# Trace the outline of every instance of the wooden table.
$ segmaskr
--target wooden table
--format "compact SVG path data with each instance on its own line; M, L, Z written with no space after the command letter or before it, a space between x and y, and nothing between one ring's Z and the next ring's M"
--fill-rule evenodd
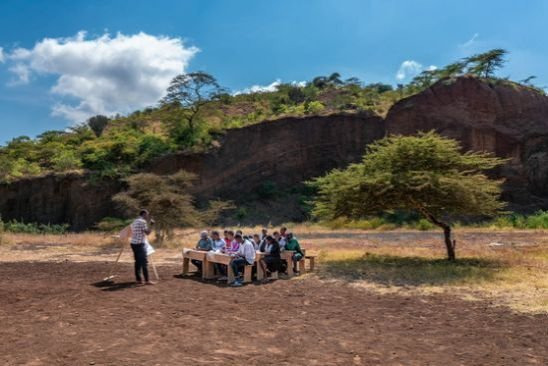
M234 256L222 253L212 252L207 252L206 261L206 266L204 270L205 278L210 279L214 277L214 263L222 264L227 266L227 282L231 283L235 280L235 275L232 269L231 263ZM244 278L243 282L246 283L252 282L252 265L246 265L244 268Z
M197 260L202 262L202 279L206 279L206 273L205 269L207 266L207 260L206 256L208 252L193 249L185 248L183 250L183 261L182 274L183 276L188 274L190 261L192 259Z
M294 276L293 267L293 263L292 256L296 252L292 251L285 250L280 253L280 256L281 260L286 260L288 264L287 272L289 277L290 277ZM258 252L256 253L257 273L257 280L261 280L265 278L266 276L259 263L260 259L264 258L268 253Z

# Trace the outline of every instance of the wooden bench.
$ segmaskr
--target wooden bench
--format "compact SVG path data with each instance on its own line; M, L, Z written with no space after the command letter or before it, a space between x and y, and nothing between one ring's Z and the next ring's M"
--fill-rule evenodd
M214 273L214 263L222 264L227 266L227 283L231 283L235 280L235 275L232 269L231 262L234 257L227 254L221 253L211 252L207 252L206 265L204 269L205 279L211 279L215 278ZM246 265L244 268L244 277L243 282L246 283L252 282L252 265Z
M182 275L184 276L188 274L189 270L190 260L197 260L202 262L202 279L205 279L205 267L207 267L207 257L206 259L207 252L193 249L185 248L183 250L183 256Z

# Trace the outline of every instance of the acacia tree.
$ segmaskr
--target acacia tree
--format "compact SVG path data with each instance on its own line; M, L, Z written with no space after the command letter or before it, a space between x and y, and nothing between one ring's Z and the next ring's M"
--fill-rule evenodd
M155 220L155 230L157 241L161 244L166 238L171 239L175 228L184 227L198 227L212 224L217 219L221 212L231 207L228 202L220 201L210 201L208 208L201 210L195 207L194 198L190 192L195 176L185 171L180 171L173 175L163 176L147 173L142 173L131 176L126 179L128 186L127 191L119 193L112 198L128 215L133 215L143 208L149 209Z
M502 67L506 63L505 57L508 52L503 49L493 49L484 53L474 55L469 57L464 60L465 63L469 65L468 72L482 77L489 78L493 77L495 70Z
M219 98L225 90L220 86L215 78L211 75L201 71L178 75L172 80L167 90L166 96L159 102L164 105L171 105L175 104L181 106L187 111L186 120L191 130L194 130L198 116L204 105L211 101Z
M455 260L455 243L452 239L451 224L447 217L451 215L493 215L500 211L504 204L498 200L500 194L502 181L490 179L481 172L495 167L505 161L485 153L469 152L461 154L459 144L454 140L442 137L433 132L411 136L394 136L385 138L369 146L361 163L353 164L344 170L335 170L308 183L317 189L318 194L314 202L313 213L317 218L332 219L339 217L360 218L384 211L393 210L415 211L443 230L448 259Z

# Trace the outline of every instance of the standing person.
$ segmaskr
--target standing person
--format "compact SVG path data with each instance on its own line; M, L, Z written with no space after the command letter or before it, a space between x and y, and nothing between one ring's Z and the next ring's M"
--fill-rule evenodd
M232 286L242 286L242 282L240 279L240 269L248 265L253 265L256 257L256 252L254 248L252 243L248 240L244 240L241 234L236 234L235 239L239 244L239 249L235 256L231 261L231 265L234 272L235 280L232 284Z
M135 275L137 283L149 285L154 285L155 283L149 280L147 255L145 242L147 235L151 233L151 229L149 227L148 223L149 219L152 226L155 222L150 219L150 213L146 210L141 210L137 219L135 219L131 225L132 234L130 243L134 255L135 265ZM144 283L140 273L142 272L144 279Z
M200 238L198 242L197 241L196 249L200 251L209 251L213 249L213 243L211 239L209 238L208 233L207 231L202 231L200 234ZM202 262L198 260L192 259L191 261L197 268L199 273L203 272L202 271Z
M271 236L267 236L266 241L270 249L267 255L266 255L258 262L266 276L265 281L267 281L269 275L273 272L280 271L281 262L280 251L280 247L278 242Z
M285 249L290 251L294 251L295 252L292 257L293 265L293 272L298 273L297 268L296 270L297 264L297 262L301 261L304 257L304 253L301 248L299 243L292 233L288 233L287 236L287 242L285 246Z

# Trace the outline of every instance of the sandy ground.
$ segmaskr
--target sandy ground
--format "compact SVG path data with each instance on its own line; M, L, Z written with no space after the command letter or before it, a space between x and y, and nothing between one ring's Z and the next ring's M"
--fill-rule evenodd
M97 282L107 273L118 251L109 240L99 238L95 234L63 237L21 236L8 238L11 242L0 247L0 365L358 365L548 365L548 314L521 314L486 300L465 301L448 291L431 295L396 293L380 293L371 289L358 289L355 282L308 275L263 285L251 284L238 289L212 282L203 282L194 276L180 278L181 249L160 249L153 255L162 279L157 286L137 286L133 284L130 249L124 251L115 284L107 286ZM311 251L380 249L401 254L402 249L443 255L438 232L306 232L299 233L300 241ZM464 230L457 233L461 251L485 254L494 242L493 251L507 250L508 257L521 253L522 249L547 244L544 232L497 232ZM191 240L181 246L193 245Z
M159 269L163 281L155 286L133 286L130 265L125 264L115 285L104 287L93 282L104 275L107 265L100 263L55 263L5 262L0 264L0 363L8 365L272 365L542 365L548 364L548 315L519 315L483 302L466 302L450 296L404 297L397 295L382 295L355 290L345 284L322 282L314 278L281 280L265 285L250 285L237 289L210 283L203 283L195 278L177 278L178 267L164 266Z

